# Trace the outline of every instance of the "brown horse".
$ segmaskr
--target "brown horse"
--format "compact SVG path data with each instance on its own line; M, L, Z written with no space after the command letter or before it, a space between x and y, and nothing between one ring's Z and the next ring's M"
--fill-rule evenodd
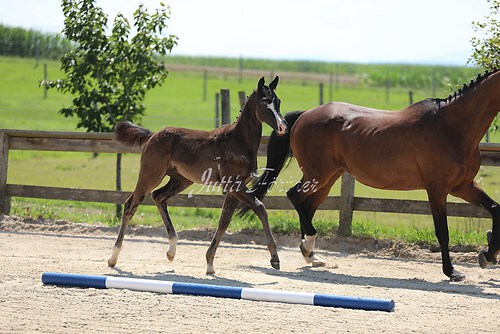
M257 89L251 94L237 121L230 125L226 125L211 131L203 131L180 128L168 127L155 133L128 122L118 123L116 129L116 140L130 146L137 145L144 146L141 157L140 169L136 188L125 203L119 234L113 248L113 253L108 262L109 267L115 267L121 249L125 231L128 223L147 194L151 193L165 226L168 235L169 245L167 257L170 262L174 259L178 237L167 209L168 200L194 183L209 185L218 184L226 193L217 231L206 253L207 267L207 274L214 273L213 262L218 245L229 224L237 204L241 202L249 206L261 220L266 235L268 248L271 254L271 266L279 270L279 260L275 240L269 228L265 206L246 188L246 183L257 167L257 151L260 142L263 122L271 126L278 135L287 134L287 125L280 113L280 101L274 92L279 80L277 76L267 87L262 77L259 81ZM167 174L170 178L166 185L154 191Z
M464 280L464 275L454 269L450 260L446 202L448 193L489 210L493 218L493 229L488 235L488 250L479 254L480 265L484 268L490 263L495 263L500 247L500 206L474 182L481 161L479 144L500 109L500 70L479 77L447 99L426 99L399 111L385 111L366 108L345 103L331 103L303 112L289 113L285 117L290 128L289 135L279 138L272 134L268 148L267 172L263 174L253 188L255 196L262 199L279 174L290 154L294 154L303 173L302 179L286 193L299 214L302 238L301 249L306 261L318 266L325 265L324 261L313 254L316 232L311 222L315 212L328 195L333 183L346 171L361 183L375 188L397 190L426 189L434 222L436 235L441 248L443 273L453 281ZM241 211L245 212L249 209L243 207Z

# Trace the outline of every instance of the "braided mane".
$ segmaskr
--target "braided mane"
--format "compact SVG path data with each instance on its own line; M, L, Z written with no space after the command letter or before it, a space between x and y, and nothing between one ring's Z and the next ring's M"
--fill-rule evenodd
M467 91L489 77L491 75L499 71L500 69L495 69L492 71L485 71L484 75L478 74L476 78L476 79L471 80L469 84L468 85L464 83L462 87L457 91L456 91L452 94L450 94L447 98L441 99L437 99L438 104L439 103L444 102L451 102L452 100L460 97Z

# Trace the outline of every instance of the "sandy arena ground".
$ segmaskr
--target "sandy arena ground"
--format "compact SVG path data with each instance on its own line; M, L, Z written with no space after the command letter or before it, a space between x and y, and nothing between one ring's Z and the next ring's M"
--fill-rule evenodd
M205 276L205 254L211 235L211 231L181 232L176 259L170 264L166 259L167 241L163 233L155 229L132 229L125 239L124 246L116 269L107 268L107 263L116 235L116 229L64 222L23 221L14 217L0 216L0 333L305 333L500 333L499 319L500 305L500 268L480 269L471 253L452 253L456 267L468 277L464 282L450 283L441 272L440 254L419 250L397 250L407 258L388 256L388 252L366 250L357 254L328 250L318 250L319 254L330 264L323 268L312 268L305 264L295 241L278 238L278 244L294 247L280 247L281 271L273 270L269 264L269 254L260 237L227 235L223 240L215 260L216 276ZM126 290L105 290L50 286L43 286L41 276L44 271L143 278L198 283L391 299L397 304L394 312L369 311L204 297L159 294Z

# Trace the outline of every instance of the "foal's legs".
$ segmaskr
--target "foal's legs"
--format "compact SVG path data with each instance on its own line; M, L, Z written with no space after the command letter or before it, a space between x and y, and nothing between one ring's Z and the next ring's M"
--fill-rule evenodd
M488 250L479 252L479 263L482 268L486 268L490 264L497 264L497 257L500 251L500 205L490 197L473 181L459 187L452 192L452 195L459 197L470 203L484 208L492 215L492 229L491 234L488 234Z
M261 221L266 237L267 242L267 246L271 255L270 263L273 268L279 270L280 268L280 262L277 251L277 245L275 240L271 232L268 221L268 216L267 212L263 203L251 193L248 190L244 185L241 190L231 193L242 202L251 208Z
M138 182L137 186L133 193L129 196L124 205L124 210L122 215L121 224L118 235L117 239L113 247L113 251L111 256L108 261L108 267L115 267L117 262L120 251L121 251L124 235L129 222L137 210L138 206L141 204L144 199L146 194L150 192L154 187L147 187L145 184Z
M121 221L121 224L117 239L114 245L112 255L108 261L108 266L113 267L116 265L120 251L121 251L124 235L129 222L137 210L138 207L144 199L146 194L150 193L153 189L159 185L165 175L163 171L159 169L153 169L142 167L148 164L144 164L144 153L141 162L141 167L135 190L126 201L124 205L124 210Z
M327 197L332 186L342 174L342 171L338 171L328 179L321 181L309 177L305 177L286 193L288 197L294 206L299 215L302 239L300 246L301 251L304 258L307 263L311 263L313 267L325 266L326 262L314 253L315 242L317 233L312 223L312 220L316 211L319 206ZM318 182L314 187L306 189L306 180Z
M156 190L152 193L152 197L155 203L164 223L168 237L169 243L169 248L167 252L167 259L172 262L175 256L178 237L168 212L167 205L168 199L174 196L190 186L193 183L179 174L175 174L170 177L169 182L164 186Z
M210 245L206 253L207 269L206 273L211 274L215 273L213 262L217 248L231 220L233 214L239 202L237 198L228 193L225 197L221 213L217 230L213 237Z
M465 277L463 274L455 270L451 263L449 251L449 233L447 221L447 215L446 200L447 194L442 192L441 190L437 191L431 189L427 189L428 196L432 214L435 228L435 233L440 246L442 257L442 269L445 275L449 277L451 281L462 281Z

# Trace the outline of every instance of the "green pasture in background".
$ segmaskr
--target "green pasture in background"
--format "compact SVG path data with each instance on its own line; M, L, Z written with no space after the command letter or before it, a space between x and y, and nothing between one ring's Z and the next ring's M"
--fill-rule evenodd
M222 75L209 73L206 82L206 100L204 96L204 81L202 72L171 72L164 85L149 92L145 100L146 114L142 121L142 125L154 131L166 126L175 126L209 130L215 127L215 95L223 87L231 90L231 119L235 120L239 113L238 91L244 91L248 96L256 85L260 76L266 76L267 83L271 81L270 72L280 76L280 70L266 68L255 78ZM44 89L37 85L44 77L44 67L46 63L48 80L60 79L59 62L26 58L0 57L0 128L54 131L85 131L76 128L77 120L58 115L59 108L71 104L71 97L51 90L44 99ZM96 157L88 153L10 151L8 183L63 187L105 189L114 189L115 157L111 154L100 154ZM414 243L437 244L431 216L354 212L353 234L360 237L395 238ZM115 225L114 205L14 198L12 204L12 214L84 222L102 222ZM359 85L339 84L332 89L333 100L347 102L375 108L391 110L404 108L409 102L408 87L397 86L390 88L388 101L385 86L362 81ZM318 82L303 80L281 80L276 92L282 101L282 115L289 111L309 109L319 104ZM451 244L478 246L486 244L484 231L492 227L489 219L450 218ZM220 209L188 208L170 208L174 223L178 230L216 226ZM288 233L298 233L299 227L295 212L281 211L270 211L270 222L273 230ZM355 196L417 199L426 200L425 191L404 192L380 191L356 183ZM139 155L125 154L123 162L123 190L133 190L139 168ZM498 168L484 167L479 172L477 180L493 198L500 199L497 183L500 178ZM320 211L316 216L315 225L322 235L329 235L338 225L338 212ZM154 207L141 206L131 223L161 225L161 218ZM280 177L285 184L272 190L272 195L281 195L301 177L297 165L293 163ZM246 220L234 219L229 229L261 228L260 223L256 218ZM432 87L419 85L413 90L413 102L432 96ZM446 97L450 92L448 88L442 85L436 91L436 97ZM328 102L330 91L328 81L324 86L324 101ZM332 190L332 194L339 195L340 187L337 183ZM427 67L422 67L423 76L433 72ZM491 134L490 141L498 141L498 134ZM457 68L457 71L473 72L470 68ZM264 134L270 134L270 129L264 125ZM259 166L265 166L265 159L259 159ZM418 70L419 66L411 66L412 73Z

